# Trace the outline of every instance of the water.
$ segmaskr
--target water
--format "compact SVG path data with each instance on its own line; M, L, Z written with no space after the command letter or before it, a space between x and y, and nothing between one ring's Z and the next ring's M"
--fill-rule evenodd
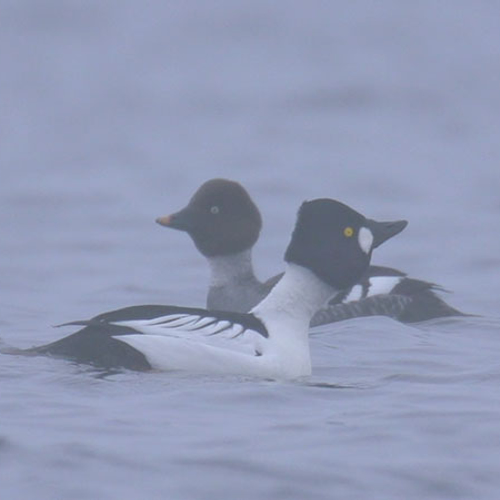
M0 253L0 337L4 343L27 348L70 333L50 326L126 305L150 303L204 304L208 272L187 236L155 226L155 217L181 208L200 183L218 175L242 181L261 207L266 225L254 255L259 276L266 277L281 270L281 259L299 202L319 196L336 197L375 218L411 220L406 232L377 251L374 263L390 265L455 291L445 298L454 306L483 316L406 326L384 318L364 318L315 330L311 337L314 372L312 378L292 383L175 374L123 372L103 378L90 369L54 359L0 356L0 484L4 498L211 498L416 499L499 498L500 348L500 194L498 14L495 3L457 1L449 5L432 2L267 2L66 2L55 0L40 3L5 0L0 7L1 114Z

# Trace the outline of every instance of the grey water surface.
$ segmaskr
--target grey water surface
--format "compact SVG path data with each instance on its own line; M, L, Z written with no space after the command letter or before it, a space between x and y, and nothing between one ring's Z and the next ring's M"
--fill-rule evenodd
M497 499L500 495L500 41L498 6L495 2L307 1L121 1L5 0L0 3L0 333L2 345L27 347L52 341L74 330L51 326L127 305L152 303L203 306L208 278L207 267L186 235L158 227L153 219L182 207L201 182L217 176L242 181L261 208L266 226L254 253L259 276L266 277L283 269L281 261L300 201L320 196L340 199L375 219L409 219L410 225L400 236L377 250L373 262L394 267L454 291L444 297L453 306L480 316L403 325L386 318L361 318L312 331L313 377L293 383L172 373L116 373L104 377L96 371L61 360L0 355L0 495L7 499L387 499Z

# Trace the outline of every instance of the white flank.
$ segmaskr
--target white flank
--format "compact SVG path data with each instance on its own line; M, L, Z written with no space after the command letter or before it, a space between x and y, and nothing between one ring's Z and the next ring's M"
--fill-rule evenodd
M309 270L304 267L289 263L285 273L268 296L251 311L256 316L261 319L268 329L270 336L269 342L265 346L263 354L272 357L283 378L295 378L311 374L311 363L309 345L309 323L313 315L331 297L338 291L321 281Z
M115 336L117 340L128 344L144 354L153 368L164 370L185 370L201 373L235 374L283 379L290 379L311 374L311 365L308 334L310 317L337 291L321 281L310 270L290 263L285 274L266 299L253 309L252 313L265 324L269 334L267 338L255 331L247 329L241 324L234 324L224 320L215 321L208 310L206 316L179 313L142 321L124 321L114 323L135 329L139 334Z

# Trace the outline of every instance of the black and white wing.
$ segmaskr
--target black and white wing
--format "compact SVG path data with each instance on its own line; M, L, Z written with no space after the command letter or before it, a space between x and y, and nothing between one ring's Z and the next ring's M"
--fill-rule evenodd
M401 295L394 295L384 294L350 302L329 305L319 310L313 317L310 324L312 327L359 317L376 316L387 316L397 320L411 304L412 298Z
M367 272L359 282L351 288L335 296L326 307L320 310L313 318L311 325L315 326L357 317L380 315L387 316L406 323L417 322L440 317L453 316L461 316L465 314L450 306L435 293L439 291L444 292L445 290L434 283L410 278L404 273L395 269L381 266L370 266Z
M154 305L130 307L102 314L87 321L72 322L61 326L76 325L84 327L79 331L54 343L32 349L33 353L55 355L71 359L80 363L87 363L106 368L122 367L142 370L156 367L176 369L181 362L196 364L201 362L207 352L219 354L216 358L221 362L232 354L253 357L260 354L260 346L268 336L267 329L261 321L251 314L211 311L205 309Z
M263 323L252 314L248 313L237 313L222 311L212 311L196 308L188 308L172 306L161 306L160 315L150 318L124 319L104 319L112 325L133 329L137 334L179 338L195 342L201 342L215 346L220 346L249 354L255 355L255 345L260 340L268 337L268 332Z

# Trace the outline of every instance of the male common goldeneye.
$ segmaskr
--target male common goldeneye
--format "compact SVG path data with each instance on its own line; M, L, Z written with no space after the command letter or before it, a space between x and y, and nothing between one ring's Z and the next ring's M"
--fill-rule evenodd
M311 317L332 295L351 286L366 272L374 248L399 232L398 224L371 221L340 202L328 199L318 199L302 203L290 243L285 253L286 269L281 279L267 296L248 313L226 312L184 307L152 305L130 307L102 314L88 321L68 323L85 327L77 332L53 343L23 351L24 354L43 354L59 356L105 368L123 367L133 369L186 370L199 373L226 373L284 379L309 375L311 371L308 332Z
M163 226L184 231L190 235L199 251L207 258L211 271L211 279L207 300L207 308L244 312L248 311L264 298L278 281L281 274L261 283L254 274L252 262L252 248L258 239L262 224L260 212L248 193L239 183L224 179L214 179L206 182L197 190L186 207L178 212L168 216L158 218L157 222ZM318 311L311 321L311 326L362 316L385 315L403 322L416 322L439 317L459 315L464 314L444 302L435 292L442 289L435 284L410 278L404 273L394 269L380 266L370 266L354 287L340 293L330 301L329 306ZM400 221L389 227L396 234L404 229L407 224Z

